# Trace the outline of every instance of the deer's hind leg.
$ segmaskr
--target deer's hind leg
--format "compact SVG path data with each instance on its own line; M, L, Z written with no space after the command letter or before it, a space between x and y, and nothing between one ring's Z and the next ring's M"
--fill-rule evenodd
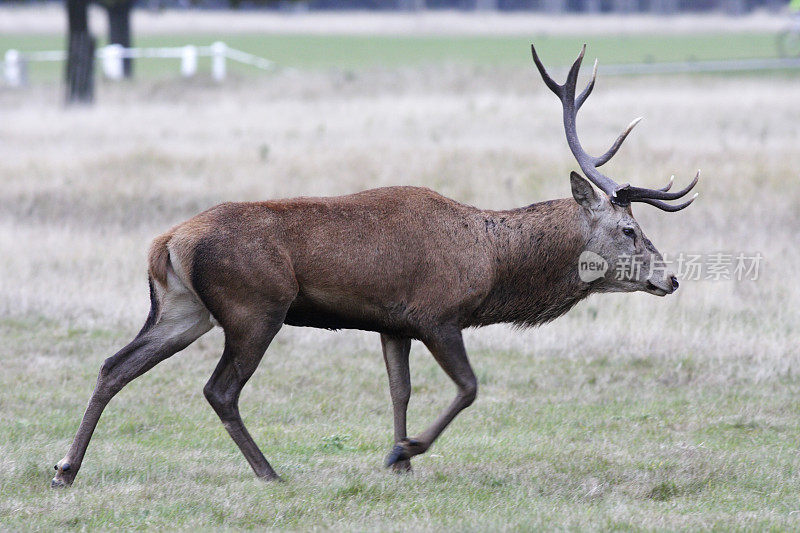
M255 371L270 343L281 327L291 304L298 292L298 285L287 259L277 249L265 248L258 253L250 254L229 253L224 261L219 259L219 253L197 253L194 268L194 287L225 333L225 346L221 359L204 388L204 395L219 417L226 430L239 448L258 477L266 479L277 479L277 475L262 453L242 421L239 409L239 397L243 388Z
M95 387L76 435L66 456L55 466L56 474L51 483L54 488L71 485L80 467L89 443L103 410L113 397L129 382L146 372L160 362L186 347L212 328L209 313L196 296L170 271L167 290L157 286L150 279L151 310L144 327L132 341L114 355L105 360L101 367Z
M278 310L267 317L266 322L263 316L253 316L252 320L237 327L230 325L225 329L225 346L222 357L211 377L204 388L204 394L226 429L245 457L257 476L266 479L278 479L277 475L249 433L242 420L239 410L238 402L241 391L258 366L269 344L282 325L286 311Z

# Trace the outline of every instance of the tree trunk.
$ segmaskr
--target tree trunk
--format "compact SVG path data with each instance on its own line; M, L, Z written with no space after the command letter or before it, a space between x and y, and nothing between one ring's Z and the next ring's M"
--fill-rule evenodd
M94 63L95 43L93 37L89 34L88 23L87 0L66 0L68 23L68 54L66 66L66 74L67 92L66 97L67 103L89 103L93 101L94 76Z
M130 17L133 2L126 1L117 3L107 7L108 13L109 35L109 44L118 44L126 48L131 48L131 42ZM126 79L132 76L133 65L132 58L123 58L123 72Z

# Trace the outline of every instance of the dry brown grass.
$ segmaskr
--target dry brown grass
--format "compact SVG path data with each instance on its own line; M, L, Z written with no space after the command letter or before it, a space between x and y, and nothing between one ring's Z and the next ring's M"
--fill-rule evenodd
M289 73L259 80L242 80L220 87L163 82L133 87L103 86L101 102L93 108L63 110L52 90L39 88L31 94L7 93L1 99L6 110L2 127L2 247L7 253L0 264L4 314L37 314L131 325L147 314L143 280L144 254L150 237L202 209L222 201L339 194L390 184L426 185L464 202L499 209L569 194L566 173L574 166L560 130L558 105L528 72L466 72L453 68L364 73L356 75ZM612 176L654 187L674 171L684 181L697 167L705 170L697 205L675 216L644 207L636 208L642 225L663 252L759 251L765 255L763 278L753 283L688 282L676 297L659 300L642 296L596 298L587 304L601 309L608 334L635 316L634 334L652 339L654 329L678 342L716 343L741 347L777 341L776 347L789 344L774 323L792 321L799 290L784 277L797 262L798 188L800 112L794 102L795 78L740 78L605 79L581 116L581 134L590 149L598 152L632 116L647 117L609 169ZM704 316L710 305L722 311L737 310L758 321L745 328L721 319L719 334L698 333L693 320L662 325L676 316ZM556 338L571 328L552 325ZM772 356L785 363L784 352Z

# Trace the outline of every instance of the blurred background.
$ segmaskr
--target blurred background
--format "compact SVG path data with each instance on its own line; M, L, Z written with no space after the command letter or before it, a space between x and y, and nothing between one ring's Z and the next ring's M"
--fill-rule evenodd
M800 226L800 32L797 2L770 0L369 0L69 2L0 2L0 512L5 529L92 528L474 529L479 528L779 529L796 527L800 481L799 289L796 280ZM594 296L552 324L524 332L501 326L466 332L467 347L480 382L479 398L416 464L416 475L397 480L379 469L391 442L391 409L377 334L283 328L242 397L242 412L256 440L288 485L258 484L201 393L221 353L222 333L216 330L127 387L107 408L73 492L45 492L53 466L70 443L101 363L132 337L148 314L146 251L155 235L219 202L343 194L385 185L419 185L483 208L504 209L571 195L567 175L577 167L564 139L560 104L543 84L530 59L532 41L556 80L562 80L583 43L588 44L582 84L599 58L598 84L577 120L586 151L600 155L633 117L645 118L604 171L619 181L660 188L673 173L680 185L702 169L698 201L679 214L633 206L643 229L663 253L763 257L754 279L682 276L680 291L662 300L646 294ZM451 400L452 387L423 346L413 344L410 431L419 431Z

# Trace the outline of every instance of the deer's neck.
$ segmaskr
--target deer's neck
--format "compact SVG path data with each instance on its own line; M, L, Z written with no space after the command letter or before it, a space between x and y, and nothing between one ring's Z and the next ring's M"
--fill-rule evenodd
M590 293L589 285L581 281L578 275L578 259L586 244L589 235L588 226L578 205L570 198L536 204L512 211L486 212L486 228L495 256L495 273L493 286L488 296L474 314L472 326L506 322L528 326L537 325L552 320L565 313Z

